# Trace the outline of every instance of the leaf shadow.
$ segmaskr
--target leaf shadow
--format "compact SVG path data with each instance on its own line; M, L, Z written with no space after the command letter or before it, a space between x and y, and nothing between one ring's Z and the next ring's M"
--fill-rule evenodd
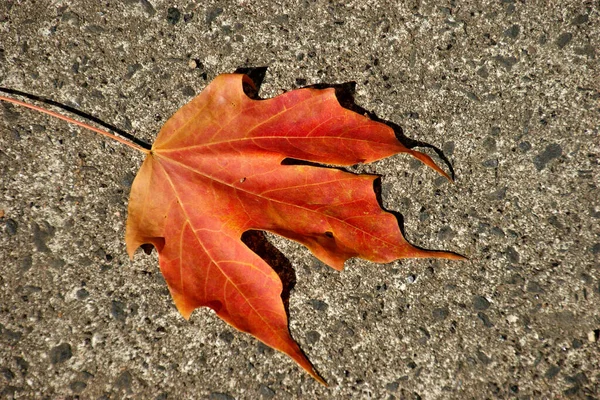
M381 175L373 181L373 190L375 194L378 203L382 209L391 214L396 218L398 225L403 237L406 237L405 227L404 220L404 216L399 212L394 210L390 210L384 207L382 196L382 184Z
M251 250L264 260L278 275L283 285L283 289L281 295L285 310L289 321L289 302L290 294L296 283L296 276L295 271L289 259L266 238L263 231L254 230L250 230L243 233L241 237L242 242Z
M254 84L254 87L244 83L243 85L243 89L246 95L252 99L260 99L258 94L265 78L268 67L266 65L261 67L238 67L233 73L240 74L244 74L248 76Z
M384 205L382 197L382 187L381 176L378 176L373 182L373 190L375 194L378 203L381 208L385 211L393 215L396 219L400 230L403 237L407 238L405 227L405 220L403 214L395 210L387 209ZM409 241L410 245L420 250L431 251L431 250L421 246L416 245ZM459 255L459 253L453 253Z
M7 93L7 94L21 96L36 101L56 107L73 114L93 122L118 134L128 140L148 150L150 150L152 146L148 143L123 130L92 115L76 108L50 99L13 89L0 87L0 92Z
M422 147L432 149L447 167L449 171L451 178L455 180L455 171L450 161L441 149L436 146L423 141L415 140L406 136L402 127L394 122L382 119L373 112L366 109L356 104L354 98L356 91L356 82L351 81L347 82L335 84L322 83L304 86L303 88L325 89L333 88L337 99L342 107L359 114L368 116L370 119L388 126L393 130L396 137L404 146L410 149L417 147ZM235 70L234 73L246 74L254 83L254 87L244 84L244 91L249 98L260 100L259 92L266 75L268 66L261 66L259 67L240 67ZM388 209L384 206L382 195L381 176L374 181L373 188L378 202L381 208L395 216L402 235L406 237L404 218L400 212ZM342 171L349 172L346 168L338 166L323 164L290 158L287 158L282 161L282 165L306 165L325 168L337 169ZM267 241L263 234L262 240ZM413 245L415 247L425 250L426 249ZM288 312L286 305L286 313Z
M356 91L356 82L351 81L338 84L318 84L306 86L306 88L324 89L333 88L339 103L342 107L362 115L366 115L372 120L386 125L394 131L395 135L399 142L409 149L416 147L422 147L432 149L447 167L453 180L455 177L455 172L451 163L442 150L436 146L423 141L412 139L406 136L402 127L394 122L383 119L379 117L373 112L366 109L356 104L354 98Z
M288 329L290 320L289 305L290 295L296 284L296 275L292 264L286 256L270 242L266 239L264 231L254 230L248 230L242 234L241 239L247 247L264 260L276 272L280 279L283 287L281 295L282 300L288 321ZM320 376L320 374L313 365L316 374ZM306 356L303 349L298 349Z
M368 116L370 119L388 126L393 130L397 139L407 148L422 147L432 149L447 167L453 180L455 177L455 171L450 161L441 149L429 143L412 139L406 136L402 127L395 123L378 117L375 113L364 108L356 104L354 97L356 90L356 82L350 81L337 84L331 84L323 83L304 86L303 88L325 89L332 88L335 90L336 98L342 107L359 114ZM242 73L247 75L254 83L254 87L247 85L244 86L244 92L251 98L259 100L260 96L258 94L267 72L268 66L262 66L260 67L240 67L235 70L235 73ZM374 181L373 189L378 202L381 208L395 216L402 235L406 237L404 218L400 212L388 209L384 206L382 195L381 176ZM325 165L318 163L301 160L287 158L282 161L282 165L306 165L325 168L331 168L349 172L347 169L337 166ZM263 234L262 238L267 241Z
M423 141L412 139L406 136L402 127L394 122L383 119L379 117L373 112L366 109L356 104L354 97L356 90L356 81L343 82L345 83L334 84L322 83L304 86L303 88L325 89L329 88L333 88L339 103L342 107L359 114L368 116L372 120L387 125L393 130L397 139L407 148L421 147L428 148L435 152L448 169L453 180L455 177L455 171L450 161L441 149L436 146ZM254 83L254 87L248 85L244 85L244 91L250 98L260 100L259 92L267 72L268 66L261 66L259 67L240 67L235 70L234 73L246 74Z

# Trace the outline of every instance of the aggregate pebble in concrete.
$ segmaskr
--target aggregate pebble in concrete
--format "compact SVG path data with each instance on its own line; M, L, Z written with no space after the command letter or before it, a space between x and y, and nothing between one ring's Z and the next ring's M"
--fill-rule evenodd
M600 313L599 81L600 7L597 1L320 1L174 1L150 0L45 2L7 0L0 2L0 85L32 93L81 109L151 142L166 119L220 74L241 67L269 67L260 95L266 98L306 84L357 82L356 104L404 128L406 136L441 148L453 167L457 181L451 185L409 157L397 156L354 170L383 175L382 197L386 207L403 214L407 239L422 247L459 251L470 258L466 263L408 259L381 266L353 259L340 274L320 264L301 246L269 235L294 266L297 282L290 298L290 326L293 335L331 387L320 386L284 356L225 325L208 310L197 310L188 323L176 312L154 257L139 253L129 262L123 240L129 189L143 155L43 115L2 103L0 110L0 398L150 398L154 399L455 398L600 398Z

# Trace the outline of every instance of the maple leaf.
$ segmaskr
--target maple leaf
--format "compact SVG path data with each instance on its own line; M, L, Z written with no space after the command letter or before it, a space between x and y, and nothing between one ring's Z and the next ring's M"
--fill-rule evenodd
M179 311L187 320L194 309L204 306L212 308L218 316L239 330L249 333L268 345L288 355L316 379L324 383L290 335L287 317L281 297L282 282L271 267L241 241L241 236L247 230L265 230L304 244L319 260L340 271L347 259L356 256L379 264L409 257L435 257L459 260L464 258L454 253L423 250L410 245L402 236L396 217L381 209L373 190L374 175L358 175L336 169L307 165L282 165L285 159L346 166L374 161L399 153L408 153L448 177L427 155L407 148L397 140L391 128L340 106L333 89L305 88L291 91L268 100L253 100L244 93L243 84L254 85L245 74L219 75L203 92L175 113L162 128L133 183L130 196L126 236L127 249L131 258L140 245L151 244L158 250L160 268Z

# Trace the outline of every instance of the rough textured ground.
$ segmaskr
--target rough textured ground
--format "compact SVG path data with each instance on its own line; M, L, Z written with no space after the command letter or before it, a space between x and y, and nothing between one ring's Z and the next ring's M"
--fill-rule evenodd
M404 127L407 136L441 147L457 172L454 186L407 157L398 156L362 168L383 175L384 205L404 215L407 238L419 246L459 251L471 258L467 263L414 260L377 265L353 259L340 274L321 265L300 245L272 238L295 267L297 283L290 300L291 332L331 386L321 387L288 359L225 325L208 310L196 311L188 324L177 314L153 257L140 254L130 263L123 241L129 187L142 158L134 151L63 123L16 107L0 105L0 398L148 398L152 399L439 398L600 398L600 225L600 136L600 5L598 1L293 1L173 1L151 0L97 1L3 0L0 4L0 84L73 105L150 142L166 119L217 75L244 66L269 66L261 97L309 84L357 81L356 103Z

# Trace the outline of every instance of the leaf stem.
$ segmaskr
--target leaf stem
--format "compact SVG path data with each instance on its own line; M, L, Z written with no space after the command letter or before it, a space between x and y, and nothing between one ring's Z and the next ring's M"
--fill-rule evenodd
M150 154L150 150L144 148L127 140L105 131L63 115L59 113L48 110L44 108L27 103L11 98L0 95L0 100L19 105L57 118L72 124L79 126L110 138L146 154Z

